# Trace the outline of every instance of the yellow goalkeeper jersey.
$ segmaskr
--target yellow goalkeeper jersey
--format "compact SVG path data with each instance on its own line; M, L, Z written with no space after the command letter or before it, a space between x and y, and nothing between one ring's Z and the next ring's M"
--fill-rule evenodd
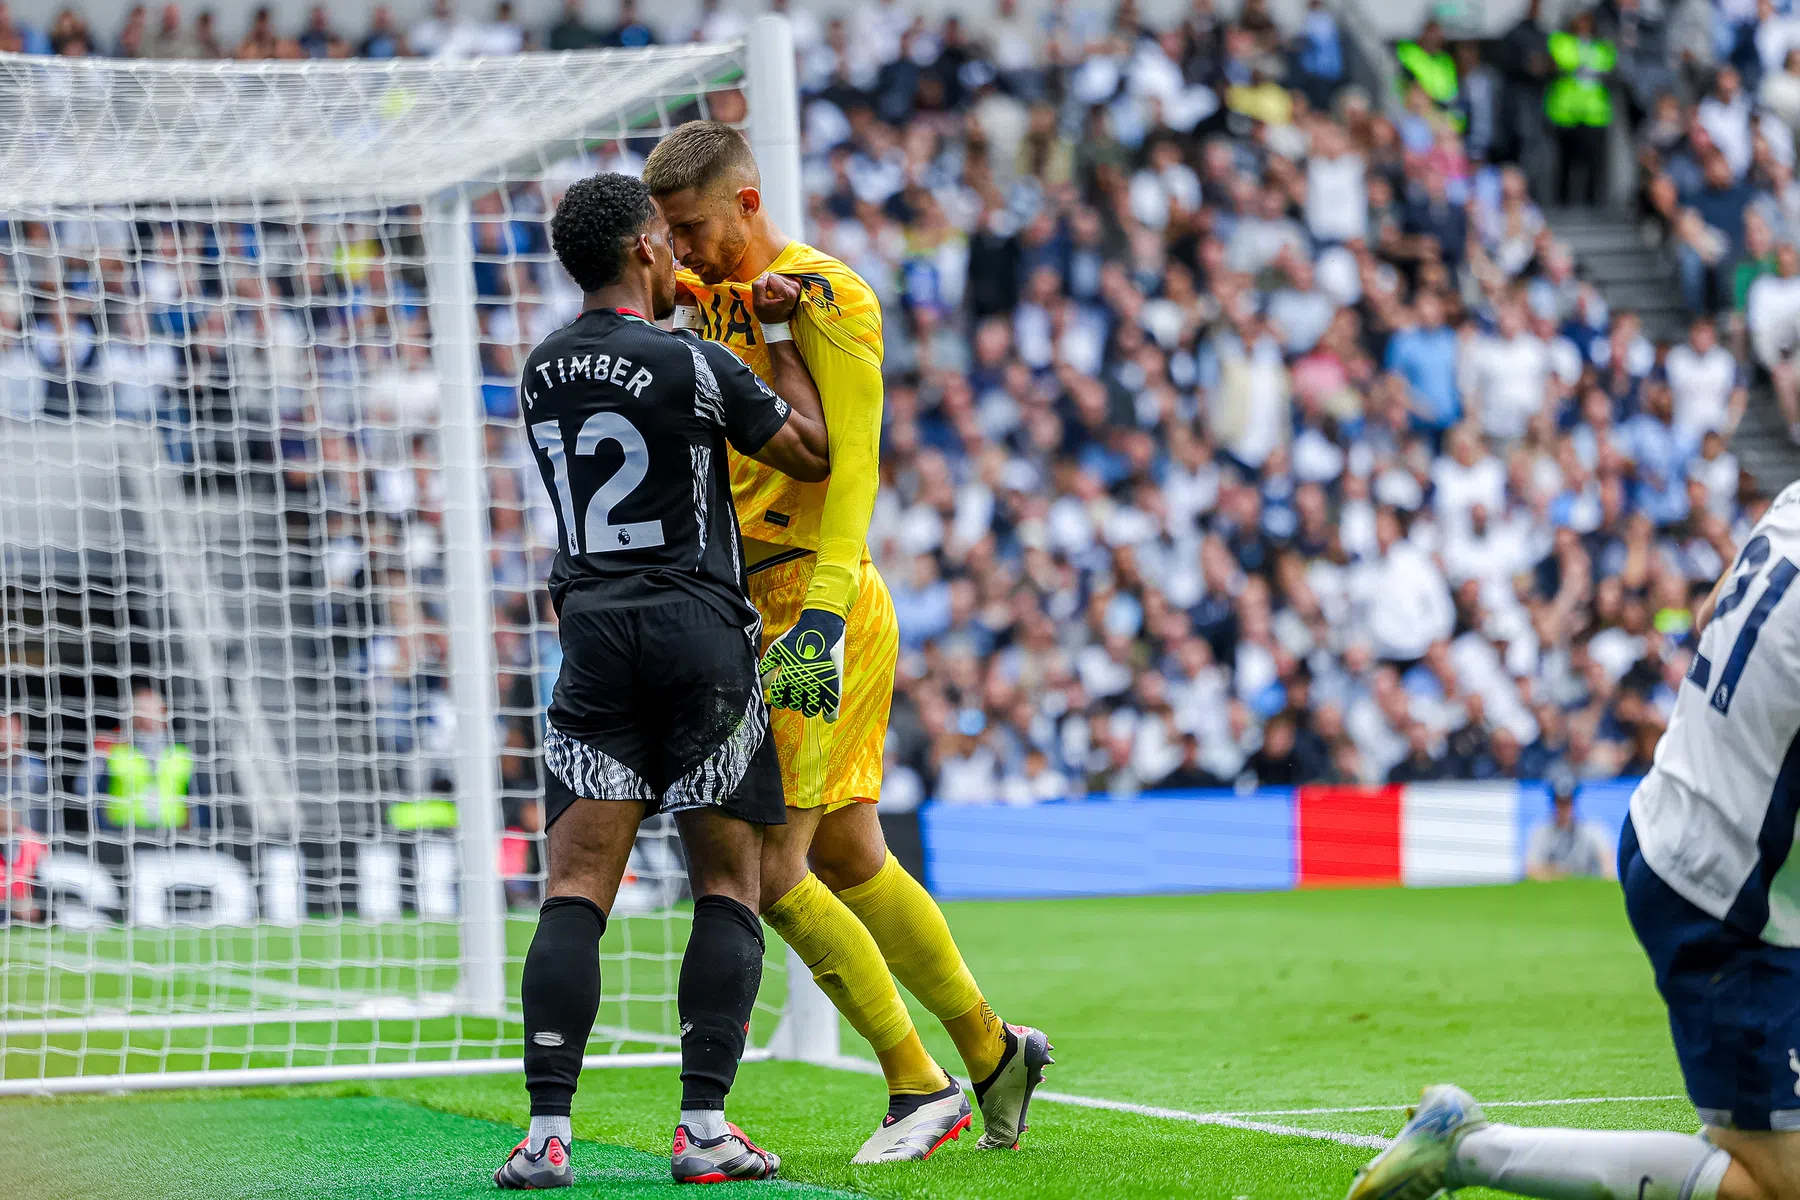
M879 442L883 398L881 368L883 352L880 305L871 288L845 264L811 246L792 240L771 265L770 270L799 280L804 291L790 330L822 396L833 472L824 483L803 483L731 451L730 473L734 502L745 537L818 552L805 604L846 615L857 592L860 567L879 480ZM748 283L705 284L690 272L680 271L677 278L694 293L699 306L700 334L731 347L764 381L772 381L768 351L751 308Z

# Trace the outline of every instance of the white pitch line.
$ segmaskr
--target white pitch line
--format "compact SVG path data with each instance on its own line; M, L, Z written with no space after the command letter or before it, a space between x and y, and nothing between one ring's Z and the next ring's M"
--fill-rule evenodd
M1390 1143L1390 1139L1373 1136L1247 1120L1237 1115L1221 1113L1199 1113L1067 1093L1040 1090L1033 1093L1033 1099L1059 1104L1114 1111L1210 1126L1216 1126L1274 1135L1306 1138L1371 1149L1385 1149ZM880 1075L882 1070L877 1062L853 1056L840 1056L825 1065L835 1068L865 1074Z
M1288 1125L1252 1119L1264 1117L1345 1115L1404 1111L1408 1105L1371 1105L1205 1113L1039 1089L1033 1099L1066 1105L1113 1111L1280 1136L1307 1138L1372 1149L1383 1149L1391 1144L1391 1138ZM1619 1096L1483 1102L1483 1108L1534 1108L1620 1103L1681 1101L1687 1098L1681 1095L1656 1095L1652 1096ZM862 1074L880 1075L878 1063L854 1056L841 1056L825 1065Z
M1218 1113L1197 1113L1177 1109L1131 1103L1065 1093L1040 1090L1034 1093L1033 1099L1075 1106L1114 1111L1281 1136L1307 1138L1372 1149L1384 1149L1392 1143L1390 1138L1248 1120L1232 1114Z
M1573 1106L1598 1104L1682 1101L1688 1097L1677 1095L1618 1096L1501 1101L1480 1101L1482 1108L1520 1108ZM1244 1118L1259 1117L1357 1114L1402 1111L1410 1105L1395 1104L1265 1110L1237 1111L1215 1115Z

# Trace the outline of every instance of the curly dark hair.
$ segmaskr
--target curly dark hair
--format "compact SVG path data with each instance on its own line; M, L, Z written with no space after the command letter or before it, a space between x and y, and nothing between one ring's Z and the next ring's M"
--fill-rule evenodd
M584 178L571 185L558 205L550 223L551 244L564 269L583 291L590 293L617 282L621 276L626 242L635 237L652 218L654 210L649 189L639 180L623 174L605 173Z

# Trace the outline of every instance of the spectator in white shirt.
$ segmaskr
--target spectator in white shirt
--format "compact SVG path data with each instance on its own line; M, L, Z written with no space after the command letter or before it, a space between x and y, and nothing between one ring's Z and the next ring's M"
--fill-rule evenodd
M1526 327L1524 316L1515 305L1507 304L1499 310L1496 334L1480 337L1462 360L1467 377L1462 386L1465 406L1478 415L1483 432L1495 440L1510 441L1523 437L1532 416L1543 409L1552 366L1548 346Z
M1484 248L1495 265L1509 278L1517 277L1536 256L1538 238L1545 225L1542 212L1530 198L1526 176L1517 166L1509 166L1502 171L1498 205L1481 205L1474 208L1475 223Z
M1328 329L1337 311L1337 306L1329 295L1318 288L1312 261L1304 255L1285 252L1273 265L1286 274L1286 285L1270 294L1266 314L1271 324L1279 331L1286 351L1295 356L1304 355L1315 347Z
M1800 381L1797 377L1793 359L1800 346L1800 253L1792 244L1783 243L1776 250L1776 273L1762 275L1749 288L1746 303L1746 319L1755 356L1770 372L1779 405L1788 428L1790 440L1800 445Z
M510 56L520 53L524 47L524 30L516 18L511 0L499 0L492 19L486 22L454 16L448 0L441 0L433 6L433 17L415 27L409 35L409 45L422 56L455 59ZM422 47L419 40L422 36L427 40Z
M1702 501L1707 509L1722 518L1729 519L1736 504L1740 470L1738 459L1727 450L1723 436L1716 432L1709 432L1702 440L1698 454L1688 465L1689 480L1698 482L1705 493Z
M702 0L701 9L698 19L685 40L696 42L714 44L730 41L743 36L748 26L748 17L736 4L728 9L721 6L720 0Z
M904 34L913 21L913 15L897 0L876 0L876 2L858 6L853 11L858 15L853 36L877 64L894 61L899 55Z
M1800 48L1788 49L1780 68L1766 74L1760 89L1760 99L1764 108L1775 115L1793 131L1800 130Z
M999 773L1000 761L987 736L988 722L979 708L966 708L954 716L954 728L940 737L936 799L941 803L956 805L991 805L1000 799Z
M1552 819L1532 829L1527 848L1527 876L1535 882L1573 877L1613 878L1616 874L1612 838L1596 824L1577 820L1574 797L1575 779L1564 769L1553 782L1554 806Z
M1699 103L1696 117L1725 159L1734 179L1742 179L1750 166L1753 150L1751 122L1752 110L1750 101L1743 88L1737 69L1725 64L1717 73L1712 91Z
M1197 210L1202 199L1199 178L1183 160L1181 145L1172 138L1164 137L1152 146L1147 164L1132 177L1129 192L1131 214L1148 229L1163 230L1174 217Z
M1044 802L1081 798L1082 789L1066 775L1053 765L1043 750L1034 747L1026 751L1021 771L1007 776L1002 783L999 796L1005 804L1016 806L1027 806Z
M824 40L824 30L818 16L810 5L794 6L791 0L771 0L769 11L786 17L790 24L797 56L802 59L818 50Z
M1529 551L1515 523L1492 520L1485 505L1477 504L1470 509L1463 528L1446 531L1443 557L1446 576L1458 586L1473 580L1478 590L1475 595L1485 604L1504 613L1518 608L1511 581L1519 571L1529 569L1532 563ZM1477 640L1487 644L1479 634Z
M104 373L111 386L115 414L119 419L146 422L155 421L162 406L164 390L177 382L181 366L174 346L167 341L150 339L144 313L134 308L125 312L115 336L104 343Z
M1755 43L1763 73L1765 94L1768 80L1781 71L1789 61L1796 48L1800 48L1800 17L1786 12L1777 12L1772 0L1759 0ZM1781 6L1785 10L1790 6L1784 2Z
M1334 122L1320 125L1307 163L1305 215L1308 228L1315 240L1322 243L1341 243L1365 238L1367 233L1367 202L1364 159L1352 148L1345 130Z
M1736 359L1717 339L1716 325L1710 317L1702 316L1691 324L1687 342L1670 350L1664 366L1674 398L1674 422L1676 430L1695 444L1711 429L1729 435L1741 420L1748 397Z
M1580 350L1573 341L1558 330L1555 320L1549 317L1534 315L1531 322L1531 331L1546 348L1552 375L1565 393L1579 382L1584 366L1584 361Z
M994 64L1004 79L1015 81L1034 76L1041 60L1041 28L1033 19L1019 12L1018 0L997 0L996 10L987 27Z
M1361 599L1366 611L1366 622L1377 657L1387 662L1410 664L1423 656L1434 642L1448 639L1454 628L1455 610L1446 582L1427 552L1406 539L1399 515L1391 508L1382 508L1377 515L1376 533L1380 556L1376 562L1365 565L1361 575Z
M456 32L464 23L457 17L450 0L433 0L430 16L416 25L408 32L407 43L414 53L422 57L439 57Z
M1589 354L1594 365L1604 373L1614 369L1616 362L1622 364L1622 370L1633 379L1641 381L1656 365L1656 347L1642 332L1641 318L1634 311L1622 310L1612 314L1611 330L1606 338L1596 340L1590 346Z
M525 30L516 18L513 0L498 0L492 20L477 25L473 55L494 57L516 55L525 48Z
M0 416L28 420L40 413L43 403L43 386L42 375L35 357L25 342L17 315L0 307Z
M1470 510L1481 506L1489 513L1503 512L1505 505L1506 469L1498 458L1484 452L1478 427L1471 422L1465 422L1451 429L1444 444L1448 455L1433 462L1434 504L1441 524L1448 533L1468 529Z
M1286 249L1297 254L1308 253L1307 231L1287 215L1288 199L1279 188L1258 189L1252 181L1244 180L1233 186L1233 200L1245 213L1237 220L1226 249L1227 263L1231 270L1254 274L1262 270Z

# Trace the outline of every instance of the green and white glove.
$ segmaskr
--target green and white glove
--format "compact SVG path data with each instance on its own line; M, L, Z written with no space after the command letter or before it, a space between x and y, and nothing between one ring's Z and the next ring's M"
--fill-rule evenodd
M806 718L823 714L827 722L835 722L840 711L844 665L845 618L823 609L805 608L795 625L769 646L760 663L761 678L771 707L801 712Z

